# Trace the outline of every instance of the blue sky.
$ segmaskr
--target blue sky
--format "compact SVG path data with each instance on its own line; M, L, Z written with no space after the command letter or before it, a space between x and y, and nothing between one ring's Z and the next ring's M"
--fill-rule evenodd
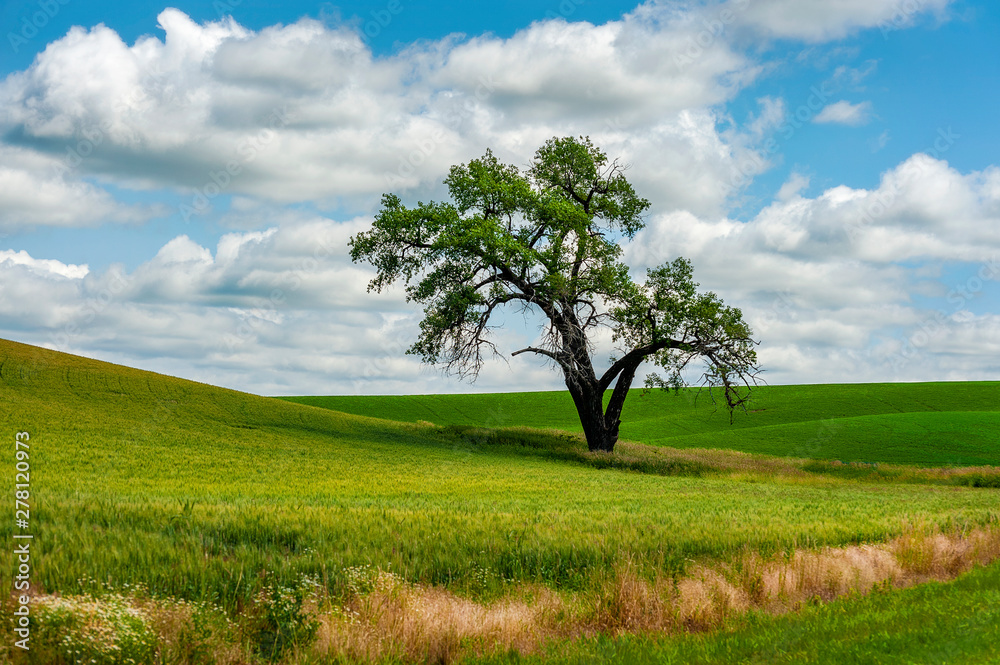
M680 254L692 258L699 281L745 311L761 339L761 358L773 383L997 378L1000 374L1000 169L1000 131L1000 6L965 0L731 0L715 2L515 2L494 5L396 0L375 3L241 2L151 4L17 1L3 5L0 78L0 336L256 392L269 393L407 392L559 388L556 372L520 359L492 362L473 388L423 367L402 353L420 317L396 292L373 298L364 292L369 274L346 257L346 239L369 223L382 191L397 191L409 201L440 196L447 167L493 148L505 160L524 165L545 137L584 133L632 165L632 181L653 203L647 228L624 252L637 272ZM530 341L535 330L511 314L501 342Z

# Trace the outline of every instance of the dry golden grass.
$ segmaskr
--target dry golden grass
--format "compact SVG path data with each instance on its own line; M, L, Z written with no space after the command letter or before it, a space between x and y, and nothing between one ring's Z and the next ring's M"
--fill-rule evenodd
M192 603L178 600L154 600L146 598L132 603L144 611L149 618L151 626L157 634L162 661L182 665L196 665L209 660L216 665L242 665L250 660L250 655L239 639L235 639L238 633L238 627L219 612L215 617L215 630L197 629L198 624L204 625L204 620L195 619L200 607Z
M1000 524L991 527L944 533L913 526L889 543L794 551L765 558L752 551L730 562L696 564L684 578L647 577L638 561L625 557L604 580L595 580L592 590L574 594L557 592L542 586L523 586L500 600L482 604L440 588L408 583L390 573L373 571L364 589L337 603L317 595L306 609L321 621L316 641L304 651L287 653L282 663L367 662L452 663L465 655L514 650L527 654L537 651L553 638L575 638L594 635L653 634L706 630L720 626L727 618L755 609L777 614L795 610L806 603L853 594L865 594L878 587L904 587L931 580L950 580L975 566L1000 560ZM116 595L108 598L43 596L38 599L40 607L68 607L86 620L86 633L109 631L101 617L140 616L155 635L160 654L177 663L211 662L234 665L254 660L240 637L240 626L218 613L218 609L193 603ZM210 617L212 634L193 628Z
M530 651L552 634L563 603L558 594L544 588L532 589L533 603L510 598L486 605L462 598L439 588L407 584L391 574L381 573L371 593L357 596L346 605L324 615L313 653L318 655L374 662L389 659L446 664L465 651L483 652L498 649L514 649L524 652Z
M816 599L828 600L851 593L864 594L879 586L903 587L933 579L948 580L976 566L1000 559L1000 527L960 533L929 533L915 528L890 543L794 552L765 560L754 552L727 564L697 566L684 579L658 578L651 581L638 574L636 565L627 559L593 592L576 596L561 595L543 588L521 590L517 595L486 605L459 597L443 589L407 584L389 574L381 574L375 589L326 614L312 657L335 657L375 662L391 659L420 663L452 663L462 654L514 649L526 653L537 651L548 638L606 634L645 634L712 629L731 616L756 608L774 613L788 612Z

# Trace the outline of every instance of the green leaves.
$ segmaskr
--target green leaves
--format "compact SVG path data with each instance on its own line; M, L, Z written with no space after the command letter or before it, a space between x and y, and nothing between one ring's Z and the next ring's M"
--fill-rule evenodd
M482 157L451 168L445 182L452 202L405 206L396 195L386 194L371 230L351 238L351 259L369 263L378 271L368 288L380 291L399 281L405 283L407 298L425 305L419 338L408 351L461 376L476 376L483 362L483 350L499 353L490 340L491 315L508 304L541 312L548 321L541 344L519 351L542 355L559 366L587 412L601 413L600 396L616 379L620 383L601 427L607 436L617 436L617 412L639 365L648 358L668 371L667 379L650 378L675 387L683 383L681 373L695 357L707 360L706 383L725 386L729 406L743 403L733 388L735 378L747 385L757 370L750 330L738 309L729 308L713 293L698 293L690 262L683 257L648 272L645 284L636 284L621 259L620 236L631 237L642 228L649 201L636 195L619 160L611 160L586 137L554 137L540 147L527 170L500 162L489 149ZM599 380L590 359L590 334L599 326L609 326L623 354Z
M378 275L369 284L368 290L381 291L399 279L409 282L422 271L427 263L448 246L447 238L441 236L444 230L451 229L459 218L457 210L450 204L420 203L413 209L406 208L395 194L385 194L382 200L382 208L375 218L372 230L360 233L350 239L351 257L354 262L365 261L370 263L376 268Z
M482 158L473 160L466 165L453 166L444 182L447 186L460 214L465 214L472 210L477 210L485 217L510 219L532 205L534 194L528 181L522 176L517 167L500 163L489 149Z
M759 369L752 332L739 309L726 306L716 294L711 292L699 293L690 261L679 257L673 261L648 271L646 281L631 298L611 311L615 321L614 338L620 344L636 349L647 349L649 359L668 373L664 376L654 372L648 375L645 384L647 388L678 389L686 384L683 374L693 360L700 358L707 363L701 381L710 387L721 387L729 410L744 406Z
M637 197L623 175L623 166L606 158L587 138L554 138L540 148L531 167L525 170L500 162L489 149L482 157L451 168L446 181L451 203L419 203L410 209L395 194L386 194L371 230L357 234L350 241L352 260L371 264L377 272L368 289L381 291L398 282L407 284L407 298L426 305L419 341L410 349L429 363L443 363L460 373L470 369L475 373L481 362L480 347L487 347L488 319L499 306L516 301L563 321L574 321L589 307L590 326L599 320L593 316L600 301L615 302L635 290L626 267L618 261L622 250L610 236L617 229L631 235L641 227L648 202Z
M648 200L638 197L631 185L624 176L625 167L616 160L609 163L605 153L591 143L589 137L550 138L536 153L535 160L528 172L541 190L550 196L577 204L590 218L603 220L612 229L621 230L626 236L631 237L644 226L643 215L650 205Z

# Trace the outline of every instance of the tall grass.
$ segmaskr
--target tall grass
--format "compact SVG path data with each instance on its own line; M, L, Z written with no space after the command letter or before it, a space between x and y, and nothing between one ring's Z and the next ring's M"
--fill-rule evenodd
M671 635L595 635L582 640L556 642L534 655L500 653L487 657L471 657L461 661L466 665L537 664L574 665L580 663L606 663L610 665L741 665L745 663L840 665L847 663L876 663L916 665L947 663L998 663L997 644L1000 639L1000 564L993 564L946 583L931 583L900 590L882 586L862 597L852 595L827 603L806 604L799 612L776 616L759 610L729 617L722 630L706 633Z

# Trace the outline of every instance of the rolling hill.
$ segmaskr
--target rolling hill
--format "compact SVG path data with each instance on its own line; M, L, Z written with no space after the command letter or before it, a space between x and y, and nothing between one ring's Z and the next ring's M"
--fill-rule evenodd
M997 521L997 490L915 482L866 482L804 472L797 467L771 475L764 458L736 457L746 468L713 470L711 454L675 468L626 463L615 469L607 458L587 455L579 438L523 428L527 425L571 428L571 418L557 394L392 398L348 398L339 407L397 419L382 419L263 397L0 340L0 430L12 449L16 432L29 432L31 589L58 609L57 598L89 608L130 607L121 617L152 616L152 611L227 617L215 632L199 624L224 649L256 649L277 635L274 621L295 621L305 593L317 594L337 622L388 578L466 609L557 596L571 621L597 622L607 594L618 588L623 562L642 579L679 579L702 566L725 566L742 556L782 557L799 550L891 541L919 528L927 531L988 528ZM734 427L686 394L670 403L662 394L633 400L636 431L678 433L685 422L685 437L711 437L777 429L790 442L796 428L818 427L833 388L816 387L812 409L792 421L788 407L764 403L760 425L743 415ZM924 411L905 414L906 395L883 396L865 413L857 405L873 401L840 391L837 422L904 414L942 433L947 411L931 410L946 385L922 387ZM985 397L994 386L969 384L948 408L996 427ZM58 646L71 627L45 619L36 625L38 638ZM16 566L12 549L0 556L0 585L9 589ZM268 597L294 603L275 619ZM447 632L445 641L461 654L462 636ZM0 537L10 542L16 526L0 522ZM186 633L184 639L162 644L202 644ZM231 633L244 641L225 646Z
M749 413L737 413L732 424L725 409L713 403L707 390L685 389L678 394L632 390L622 416L621 439L674 448L719 448L786 457L941 466L1000 465L1000 382L942 382L930 383L797 385L760 387ZM519 426L559 429L578 433L582 431L572 402L567 392L444 395L292 397L282 399L348 413L365 414L398 421L490 427Z

